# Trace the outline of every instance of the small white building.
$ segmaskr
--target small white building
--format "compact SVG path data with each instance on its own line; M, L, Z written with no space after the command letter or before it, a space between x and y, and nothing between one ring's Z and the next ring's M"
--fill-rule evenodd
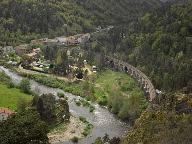
M70 56L71 55L71 51L69 50L67 50L67 56Z
M162 94L162 91L161 91L157 89L156 90L157 95L158 94Z
M87 60L85 60L83 61L84 65L87 65Z
M92 72L96 73L97 71L97 67L96 66L92 66Z

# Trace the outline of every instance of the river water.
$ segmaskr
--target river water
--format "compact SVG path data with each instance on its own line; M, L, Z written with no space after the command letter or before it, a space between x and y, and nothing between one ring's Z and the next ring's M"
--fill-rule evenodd
M80 144L92 144L95 140L98 137L102 137L107 133L111 139L111 137L122 137L128 131L130 127L128 123L123 122L116 117L116 116L111 113L105 108L102 107L97 104L92 104L96 107L95 108L94 112L90 113L88 108L82 107L80 107L75 104L75 100L82 99L81 97L68 93L64 92L60 89L55 88L51 88L43 85L32 80L30 81L31 85L31 90L39 94L53 93L55 96L58 92L62 92L65 93L65 96L68 97L69 108L72 115L76 117L82 116L86 118L94 127L89 135L78 142ZM3 71L11 78L14 83L18 84L22 79L22 77L15 73L1 66L0 67L0 71ZM61 144L71 144L73 143L69 141L65 141L60 143Z

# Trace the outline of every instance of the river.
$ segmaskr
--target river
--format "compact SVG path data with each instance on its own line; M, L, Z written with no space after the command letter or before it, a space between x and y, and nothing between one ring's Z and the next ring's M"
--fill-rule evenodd
M97 104L92 104L96 107L95 108L94 112L90 113L88 108L76 106L75 100L79 99L83 99L79 96L76 96L70 93L68 93L64 92L60 89L55 88L51 88L43 85L32 80L30 80L31 86L31 90L39 94L39 95L49 93L53 93L55 96L58 92L62 92L65 93L65 96L68 97L68 100L70 112L73 116L77 117L82 116L86 118L94 127L91 132L88 136L80 140L79 140L78 144L92 144L98 136L99 137L103 137L106 133L108 134L110 138L115 137L121 137L126 134L130 127L128 123L123 122L116 117L116 116L111 113L105 108L102 107ZM22 79L22 77L15 73L1 66L0 67L0 71L4 71L12 80L14 83L18 84ZM60 143L61 144L71 144L73 143L69 141L65 141Z

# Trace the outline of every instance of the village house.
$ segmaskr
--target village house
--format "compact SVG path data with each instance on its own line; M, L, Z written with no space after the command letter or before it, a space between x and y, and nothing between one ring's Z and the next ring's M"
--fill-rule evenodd
M67 56L70 56L71 55L71 51L69 50L67 50Z
M28 45L26 44L22 45L20 45L15 47L15 51L17 55L22 56L27 53L27 51Z
M72 36L66 38L66 42L64 42L68 45L73 45L82 44L88 41L89 41L90 37L91 37L89 33L85 34L80 34Z
M76 45L85 43L89 41L91 36L89 33L85 33L87 34L78 34L73 36L65 37L66 36L57 37L54 39L49 39L47 38L36 40L31 41L32 44L36 44L49 45L66 45L64 46L72 45Z
M44 39L43 44L46 45L54 45L58 43L58 40L56 39L52 39L44 38L43 41Z
M14 112L7 108L0 108L0 121L2 121L7 120L8 116L9 116Z
M34 45L44 45L44 43L46 39L38 39L36 40L31 40L31 44Z
M58 43L58 40L56 39L42 38L43 39L32 40L31 43L33 45L50 45Z
M57 40L57 43L61 43L63 45L67 45L67 38L65 37L58 37L54 38Z
M78 40L75 36L71 36L67 38L67 45L75 45L79 44Z
M91 36L88 32L87 34L83 34L78 38L78 42L81 44L85 43L89 41Z
M30 59L34 60L38 60L40 56L39 53L41 52L40 48L35 48L37 49L33 49L31 53L26 54L26 57L27 55Z

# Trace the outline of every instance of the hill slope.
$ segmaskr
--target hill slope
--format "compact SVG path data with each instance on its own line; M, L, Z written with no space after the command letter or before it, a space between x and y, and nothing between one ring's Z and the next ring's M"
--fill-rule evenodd
M121 24L137 18L141 14L146 11L151 10L156 7L160 6L160 2L156 0L124 0L120 1L116 0L60 0L58 1L50 0L2 0L0 2L0 45L12 45L10 44L18 45L16 44L28 41L32 39L45 36L49 36L51 37L61 35L68 35L77 34L77 33L94 31L94 28L99 25L105 26L110 24L114 25L116 23Z
M156 88L163 90L169 91L182 90L192 91L192 85L191 87L192 79L192 59L191 61L192 53L192 46L191 42L192 36L192 18L191 20L192 3L182 5L178 4L170 6L166 6L152 13L146 13L136 21L129 24L121 27L117 27L109 32L108 34L99 34L95 37L99 42L97 43L93 40L94 45L93 50L101 52L107 52L107 54L115 55L119 58L127 61L138 68L151 78ZM102 48L100 44L104 44Z
M161 6L161 2L158 0L120 0L122 1L116 0L75 0L77 4L79 4L87 10L94 14L95 15L99 18L98 23L98 24L102 25L103 24L113 24L111 25L118 24L123 24L131 21L137 19L137 17L141 15L145 12L147 11L151 11L156 8Z

